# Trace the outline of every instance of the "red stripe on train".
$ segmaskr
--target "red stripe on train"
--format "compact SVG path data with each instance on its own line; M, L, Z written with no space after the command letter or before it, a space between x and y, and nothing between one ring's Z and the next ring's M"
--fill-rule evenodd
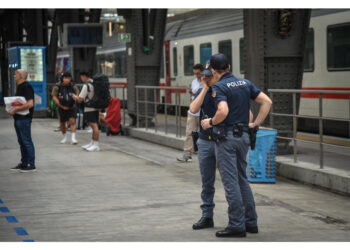
M350 95L348 94L324 94L322 95L323 99L341 99L348 100L350 99ZM350 91L350 88L302 88L302 90L340 90ZM319 94L315 93L302 93L301 96L301 98L319 98Z

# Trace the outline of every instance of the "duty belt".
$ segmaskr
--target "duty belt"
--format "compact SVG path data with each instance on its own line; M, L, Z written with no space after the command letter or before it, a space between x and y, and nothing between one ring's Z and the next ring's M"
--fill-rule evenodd
M213 140L213 137L210 135L206 135L202 133L199 133L199 138L204 140L211 141Z

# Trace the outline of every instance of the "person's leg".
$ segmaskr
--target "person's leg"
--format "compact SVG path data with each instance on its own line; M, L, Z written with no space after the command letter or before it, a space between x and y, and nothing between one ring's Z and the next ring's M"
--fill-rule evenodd
M245 220L243 204L242 198L238 181L237 159L236 152L236 139L233 138L232 132L228 132L227 139L216 144L217 162L223 185L224 186L226 199L228 203L228 210L229 222L227 228L234 231L245 231Z
M202 201L202 205L200 206L202 210L202 217L211 218L213 217L213 210L215 206L214 200L215 186L216 163L215 154L215 143L212 141L206 141L199 138L197 142L198 148L198 157L200 172L201 173L202 187L201 197Z
M23 142L20 131L19 126L20 126L20 122L17 122L20 120L15 120L14 123L15 130L17 135L18 142L20 146L21 156L21 163L22 165L26 165L28 163L27 161L27 157L25 147L23 143Z
M76 135L76 121L74 117L70 117L69 119L69 123L71 132L71 143L73 144L77 144Z
M22 139L23 145L24 145L27 158L27 164L32 165L30 166L35 166L35 150L31 135L31 127L32 119L23 119L22 121L21 119L21 124L19 127L20 132Z
M257 215L255 206L254 197L248 181L247 179L246 172L247 163L246 159L249 145L249 137L247 133L243 133L242 137L237 148L237 162L238 176L239 184L245 210L245 225L251 228L257 226Z
M86 148L86 150L91 151L99 151L99 126L98 128L99 112L97 111L92 111L94 112L89 112L88 116L90 121L89 124L93 131L92 136L92 144L90 147Z
M191 114L187 114L186 132L186 137L184 145L184 154L189 155L187 156L192 156L193 143L192 134L192 129L194 126L193 124L194 120L192 115Z

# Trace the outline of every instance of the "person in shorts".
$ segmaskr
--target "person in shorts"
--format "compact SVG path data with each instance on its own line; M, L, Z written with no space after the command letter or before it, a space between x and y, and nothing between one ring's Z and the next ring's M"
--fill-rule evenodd
M82 146L85 150L92 152L96 152L100 150L99 145L99 126L98 128L99 120L99 109L94 108L90 107L85 107L84 110L84 118L92 129L92 138L89 144ZM93 98L94 94L94 87L92 84L93 80L88 72L81 72L80 75L81 81L85 83L79 95L73 95L73 98L77 101L83 101L86 103Z
M57 104L59 113L59 119L61 131L63 135L63 139L59 143L66 143L67 139L66 130L66 121L69 124L71 132L71 144L77 144L76 135L76 108L75 101L73 98L73 94L79 95L79 90L76 86L72 84L72 78L70 72L66 72L62 75L60 83L55 86L52 91L53 100Z

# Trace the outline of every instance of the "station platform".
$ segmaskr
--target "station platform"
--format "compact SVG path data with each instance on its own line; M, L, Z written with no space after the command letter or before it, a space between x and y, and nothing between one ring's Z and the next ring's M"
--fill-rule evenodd
M30 241L41 242L146 242L200 242L204 241L223 242L253 242L348 241L350 234L350 197L333 193L313 186L301 184L281 177L277 178L276 184L251 184L256 202L259 225L259 234L248 234L246 238L234 239L215 238L215 232L227 226L227 204L219 173L217 172L214 218L215 228L196 231L192 230L192 226L201 216L200 203L201 183L198 162L195 156L192 163L181 163L176 161L176 157L182 154L181 150L129 136L107 136L101 133L100 142L101 152L85 152L80 146L89 143L91 134L83 130L77 132L78 145L60 144L61 134L53 131L58 127L57 119L34 119L32 125L32 135L35 146L37 171L32 173L20 173L9 170L19 162L20 154L12 119L2 115L0 122L0 211L0 242Z

